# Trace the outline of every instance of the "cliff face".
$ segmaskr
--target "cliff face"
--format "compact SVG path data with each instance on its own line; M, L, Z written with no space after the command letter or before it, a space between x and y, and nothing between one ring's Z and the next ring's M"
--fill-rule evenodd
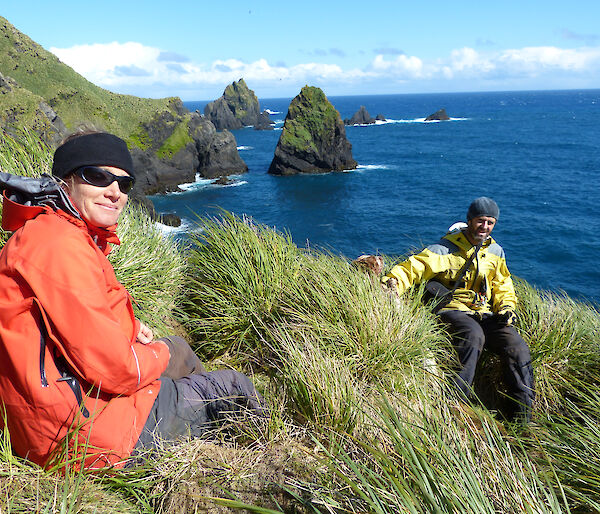
M320 173L332 171L338 171L357 168L357 164L352 156L351 145L346 137L345 128L339 113L328 100L322 90L315 87L305 86L290 104L281 135L275 151L274 158L269 169L269 173L283 175L288 175L298 173Z
M237 151L235 140L231 134L219 134L208 120L198 121L201 115L186 110L179 98L149 99L111 93L91 83L15 28L0 16L0 131L26 127L38 133L54 146L66 135L81 126L111 132L126 140L133 156L139 180L133 193L133 198L143 198L144 194L173 189L177 184L193 180L196 173L209 177L243 172L247 170Z
M205 107L204 112L205 116L213 123L218 130L222 130L226 129L231 130L239 129L245 126L253 126L258 129L267 129L271 128L272 123L267 112L261 113L259 102L254 92L248 88L243 78L240 80L229 85L225 89L222 97L210 103Z

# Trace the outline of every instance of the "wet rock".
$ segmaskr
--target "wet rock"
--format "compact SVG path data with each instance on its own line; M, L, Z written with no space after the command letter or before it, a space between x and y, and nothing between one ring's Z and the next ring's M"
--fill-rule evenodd
M179 227L181 224L181 218L177 215L173 213L166 213L159 215L159 222L165 225L173 227Z

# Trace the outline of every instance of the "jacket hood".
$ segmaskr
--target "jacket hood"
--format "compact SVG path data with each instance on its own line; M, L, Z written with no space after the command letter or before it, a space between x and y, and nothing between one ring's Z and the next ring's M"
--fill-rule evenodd
M120 244L120 242L116 234L116 225L105 228L93 227L86 223L72 203L69 197L57 181L50 176L45 174L37 178L19 176L0 172L0 189L3 193L2 229L9 231L14 231L20 228L27 221L45 212L55 212L77 225L85 229L104 252L108 253L110 249L106 243Z

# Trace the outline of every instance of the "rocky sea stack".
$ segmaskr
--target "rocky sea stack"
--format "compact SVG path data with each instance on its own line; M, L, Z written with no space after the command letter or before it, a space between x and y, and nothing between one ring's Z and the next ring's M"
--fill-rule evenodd
M346 137L345 128L339 113L329 101L321 89L306 85L290 104L281 135L275 151L274 158L269 168L269 174L288 175L299 173L323 173L333 171L339 171L356 168L357 164L352 155L352 146Z
M253 126L258 130L272 129L273 124L267 112L261 112L259 102L254 92L250 90L243 79L243 78L227 86L222 96L218 99L206 105L204 112L205 117L211 121L215 126L217 130L221 130L225 129L232 130L239 129L245 126Z
M382 114L378 114L375 118L371 117L365 106L360 106L359 110L349 119L344 119L344 125L358 125L373 124L377 121L385 121L386 119Z
M430 115L425 118L425 121L445 121L450 120L450 118L446 112L447 111L443 108Z

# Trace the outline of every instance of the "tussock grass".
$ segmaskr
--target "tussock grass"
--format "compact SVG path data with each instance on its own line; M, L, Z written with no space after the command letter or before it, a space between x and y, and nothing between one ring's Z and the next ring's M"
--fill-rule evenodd
M599 385L597 371L600 367L600 314L594 306L574 300L562 294L538 290L522 281L517 281L517 290L520 302L518 314L520 331L530 346L536 373L536 387L538 391L538 409L546 411L560 410L565 396L585 396L586 391L591 387Z
M109 254L109 259L114 266L117 279L122 283L132 296L136 316L155 331L155 337L160 337L172 332L173 326L177 324L176 315L183 291L186 263L181 251L173 238L164 234L150 218L143 208L138 205L128 205L121 216L117 231L122 243Z
M600 512L600 428L599 315L596 307L516 282L520 300L518 328L531 347L537 392L533 423L526 427L502 424L483 406L472 408L456 403L446 381L446 370L454 361L447 337L421 302L419 290L398 299L383 292L376 280L354 268L346 258L296 247L288 235L226 213L220 218L198 219L200 231L184 249L160 233L141 210L133 208L126 211L118 229L123 245L110 256L118 277L136 299L138 316L161 334L176 322L178 309L186 310L181 318L210 369L230 365L250 372L272 408L268 426L234 426L207 440L181 441L131 468L90 473L70 471L65 475L48 472L13 456L7 431L0 440L0 511L5 512L232 512L301 512L518 513ZM10 173L37 174L49 169L50 153L33 135L24 133L0 139L0 166ZM478 371L478 382L494 387L499 379L498 360L485 357Z
M282 385L291 414L332 429L347 431L356 427L362 401L361 382L369 386L381 384L410 395L417 389L430 387L431 378L425 368L425 355L445 356L446 346L444 337L430 314L410 303L399 303L383 291L376 281L354 267L344 258L298 249L286 235L225 213L222 218L201 220L202 230L192 240L189 256L188 287L191 293L186 304L188 330L195 336L199 351L209 358L227 353L236 355L239 362L256 366Z
M48 145L34 133L26 129L22 129L11 133L3 132L0 136L0 171L16 175L29 176L38 176L44 173L51 174L52 164L52 157L53 153Z
M446 400L420 411L411 410L402 417L394 400L384 395L379 401L374 422L382 426L382 434L371 441L347 439L328 448L321 446L329 458L328 464L339 482L339 487L318 498L319 502L342 511L388 513L404 512L419 513L483 513L514 512L549 513L568 512L568 507L544 476L539 476L534 465L517 445L515 449L505 438L496 422L484 411L466 413L459 410L450 411Z

